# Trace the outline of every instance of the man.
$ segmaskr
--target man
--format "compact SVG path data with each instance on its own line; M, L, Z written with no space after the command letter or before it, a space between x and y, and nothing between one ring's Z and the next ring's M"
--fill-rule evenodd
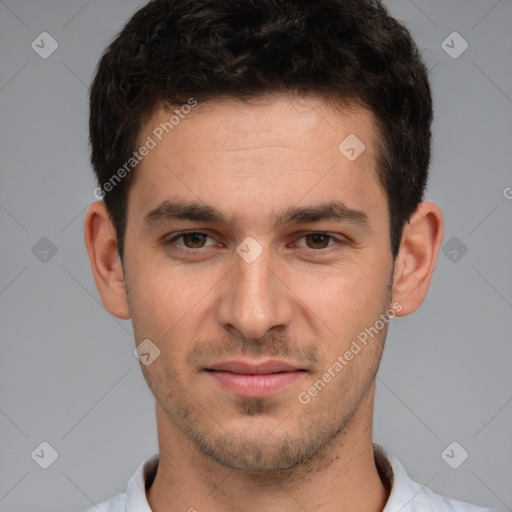
M482 511L486 509L439 496L411 481L397 459L371 441L375 380L390 320L416 311L427 292L443 235L443 219L438 205L423 200L430 157L431 96L426 69L407 30L391 17L379 2L364 0L154 0L138 11L102 56L91 90L90 138L100 200L89 207L85 223L86 246L103 304L115 317L132 320L142 371L155 398L160 453L141 464L124 493L97 506L101 511L270 511Z

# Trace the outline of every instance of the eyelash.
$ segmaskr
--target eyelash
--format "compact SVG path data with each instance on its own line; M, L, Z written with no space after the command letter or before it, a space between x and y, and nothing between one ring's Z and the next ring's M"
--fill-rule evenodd
M327 237L330 239L334 240L335 243L324 248L316 249L305 247L301 247L308 252L319 254L320 253L326 254L340 249L344 245L346 244L346 241L324 232L310 232L301 236L299 240L311 235L319 235ZM198 231L186 231L175 235L171 238L165 241L165 246L172 245L176 241L183 238L185 235L194 234L202 235L214 239L206 233ZM179 246L179 249L188 252L196 252L208 249L208 247L190 248L183 246Z

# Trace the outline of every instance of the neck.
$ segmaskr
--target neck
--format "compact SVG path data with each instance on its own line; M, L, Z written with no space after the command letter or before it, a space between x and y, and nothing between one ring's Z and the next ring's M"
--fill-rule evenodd
M254 512L264 510L268 512L297 512L307 510L322 512L337 510L348 512L364 510L368 512L382 512L389 495L389 484L381 480L374 458L372 435L372 423L374 386L372 386L346 429L329 443L311 460L290 470L267 473L251 473L225 467L201 453L196 447L174 424L157 403L157 420L160 450L160 458L157 473L148 493L148 501L153 512L162 512L170 510L225 512Z

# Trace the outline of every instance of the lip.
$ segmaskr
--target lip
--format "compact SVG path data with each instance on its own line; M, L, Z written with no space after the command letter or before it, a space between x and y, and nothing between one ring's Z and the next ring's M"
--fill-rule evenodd
M230 392L244 398L261 398L273 395L289 386L304 375L305 370L301 369L283 361L271 360L260 363L240 361L230 361L217 364L205 370L221 387Z
M223 371L241 374L252 375L275 374L273 373L287 372L300 370L301 369L281 360L270 360L263 362L254 362L252 363L240 360L234 360L220 363L207 368L208 370Z

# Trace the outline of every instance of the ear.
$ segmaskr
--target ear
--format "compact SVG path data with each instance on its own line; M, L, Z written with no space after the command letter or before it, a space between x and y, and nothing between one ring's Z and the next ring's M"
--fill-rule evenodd
M115 229L105 205L102 201L97 201L90 206L85 217L84 232L85 243L94 277L103 305L113 315L121 319L127 319L131 317L128 305L123 272L117 244Z
M436 263L444 232L442 212L436 203L428 201L420 203L408 222L404 227L399 251L395 263L393 285L393 301L402 304L402 309L397 312L397 316L405 316L415 311L423 302L428 290Z

